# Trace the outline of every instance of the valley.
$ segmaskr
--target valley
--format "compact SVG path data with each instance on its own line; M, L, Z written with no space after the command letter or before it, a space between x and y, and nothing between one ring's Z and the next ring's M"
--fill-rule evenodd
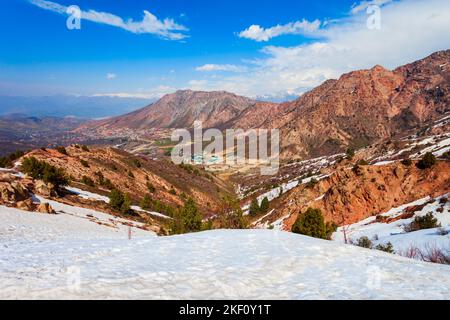
M0 298L30 298L34 299L73 298L114 299L126 298L187 299L223 298L234 299L417 299L446 299L450 298L450 228L450 72L448 68L450 50L445 50L392 70L377 66L344 74L339 79L329 80L295 100L281 103L262 102L223 91L213 92L182 90L166 95L150 105L127 114L99 120L40 118L13 116L0 118L1 163L0 167L0 235L7 257L0 265ZM209 156L223 158L237 149L224 150L221 154L194 154L190 163L175 164L171 157L172 148L178 143L170 140L173 130L183 128L192 131L195 120L201 120L205 130L215 128L222 133L229 129L277 129L280 133L279 169L272 175L261 175L260 164L249 161L233 165L202 161ZM77 268L83 290L65 285L71 265ZM26 151L6 156L17 149ZM32 266L27 265L35 252Z

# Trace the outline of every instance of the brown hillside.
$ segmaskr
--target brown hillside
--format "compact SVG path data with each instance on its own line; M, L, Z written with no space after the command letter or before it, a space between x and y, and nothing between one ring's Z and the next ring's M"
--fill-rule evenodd
M217 209L222 194L233 190L224 182L210 173L200 169L196 171L190 171L175 165L167 160L152 160L147 158L135 156L123 151L112 148L96 147L90 147L88 152L79 147L72 146L66 148L68 155L62 154L55 150L36 150L29 153L26 157L33 156L58 167L64 168L68 175L70 175L74 186L108 195L108 188L100 184L97 173L101 172L105 179L109 179L115 187L125 193L129 193L132 198L137 202L148 193L154 199L175 207L183 204L186 198L191 197L196 201L203 213L207 215ZM82 183L83 175L95 181L95 187L93 188ZM155 192L149 192L147 182L155 188ZM85 161L84 165L81 160Z
M299 213L304 211L309 207L321 209L327 221L332 221L339 225L353 223L409 202L428 196L438 196L450 191L450 161L439 161L436 165L429 169L424 170L418 169L415 165L405 166L398 162L382 166L360 166L356 169L340 167L329 177L322 180L311 189L304 185L294 189L283 197L279 207L283 208L276 216L282 216L291 215L284 222L284 227L289 231Z

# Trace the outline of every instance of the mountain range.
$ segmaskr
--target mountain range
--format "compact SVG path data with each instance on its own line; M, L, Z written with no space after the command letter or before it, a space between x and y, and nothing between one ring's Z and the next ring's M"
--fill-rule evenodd
M226 92L206 92L185 90L166 95L158 101L143 108L128 114L85 124L80 128L98 131L124 129L173 128L191 128L195 120L202 120L204 128L215 127L222 129L231 128L277 128L281 130L282 155L286 158L298 158L328 154L344 150L349 147L358 148L382 139L405 133L450 111L449 95L450 85L450 49L433 54L421 60L390 70L378 65L370 69L354 71L343 75L338 79L331 79L293 101L282 103L261 102Z

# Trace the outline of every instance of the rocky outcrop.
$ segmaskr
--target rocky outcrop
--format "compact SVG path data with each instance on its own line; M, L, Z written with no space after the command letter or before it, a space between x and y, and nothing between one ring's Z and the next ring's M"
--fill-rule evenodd
M56 195L56 191L54 185L50 183L46 183L40 180L39 180L35 182L34 189L35 193L42 196L47 197L51 197Z
M49 203L43 203L39 204L36 210L37 212L50 214L54 214L56 213L54 209L53 209Z
M11 207L26 211L34 211L42 213L54 214L55 210L47 203L33 203L32 191L38 190L42 191L41 195L48 196L52 194L52 188L41 181L34 181L27 178L20 178L9 173L0 174L0 205Z
M15 205L16 208L21 210L28 211L34 211L36 207L36 204L34 204L32 199L30 198L27 199L22 201L18 201Z
M13 176L9 174L2 174L0 177L0 203L14 203L25 200L31 197L25 185L20 182Z
M382 166L361 166L353 168L340 167L329 177L322 180L312 188L304 186L295 189L284 197L280 216L289 216L284 225L286 230L290 230L299 213L303 212L309 207L321 209L326 221L332 221L339 225L355 223L371 216L387 211L392 208L408 203L427 196L435 197L450 191L450 161L439 161L432 168L424 170L419 169L414 165L406 166L398 162Z

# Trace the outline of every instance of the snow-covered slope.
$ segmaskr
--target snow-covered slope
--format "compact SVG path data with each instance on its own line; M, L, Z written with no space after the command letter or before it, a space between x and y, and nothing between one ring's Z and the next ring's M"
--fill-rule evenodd
M127 238L131 232L131 237L140 237L157 236L154 232L141 229L139 228L145 226L141 223L116 217L100 212L88 209L75 207L48 200L45 200L55 209L58 214L42 214L34 212L29 212L7 207L0 206L0 238L1 244L5 244L9 242L24 242L26 243L57 240L68 240L81 239L83 240L117 238L122 239Z
M436 157L440 157L446 152L450 150L450 133L444 133L444 134L422 137L412 136L401 140L406 143L403 149L399 150L392 150L384 153L384 154L373 159L371 159L371 163L377 165L381 165L391 163L393 159L400 159L410 152L414 152L415 153L411 154L408 157L415 160L419 159L427 152L433 153ZM420 151L415 152L416 147L420 149Z
M65 187L65 189L77 195L81 198L90 200L101 201L108 203L110 201L108 197L104 196L77 188L73 187ZM142 207L136 206L131 206L132 211L133 210L140 211L151 215L166 219L172 219L172 218L160 213L152 211L148 211L141 208Z
M450 249L450 200L445 203L440 203L441 198L449 199L450 193L434 199L428 197L394 208L380 215L386 218L394 218L398 217L403 213L405 209L418 206L418 209L411 218L397 220L389 223L377 222L375 216L366 219L354 224L345 227L340 227L333 235L333 240L340 242L344 242L344 228L346 228L347 238L355 243L361 237L365 236L369 238L375 246L379 244L384 245L389 242L392 244L396 253L401 254L405 253L410 247L424 249L428 246L436 247L446 250ZM437 220L441 227L410 232L405 232L405 227L413 221L415 216L423 216L431 212ZM441 231L447 231L446 235L441 234Z
M398 299L450 299L450 267L446 266L421 262L389 254L283 232L267 230L220 230L169 237L155 237L150 233L128 239L126 234L114 231L109 227L94 224L69 214L45 215L0 207L0 237L1 241L0 262L0 298L42 298L59 299L70 298L105 299L126 298L151 299L183 298L202 299L228 298L233 299L373 299L377 298Z

